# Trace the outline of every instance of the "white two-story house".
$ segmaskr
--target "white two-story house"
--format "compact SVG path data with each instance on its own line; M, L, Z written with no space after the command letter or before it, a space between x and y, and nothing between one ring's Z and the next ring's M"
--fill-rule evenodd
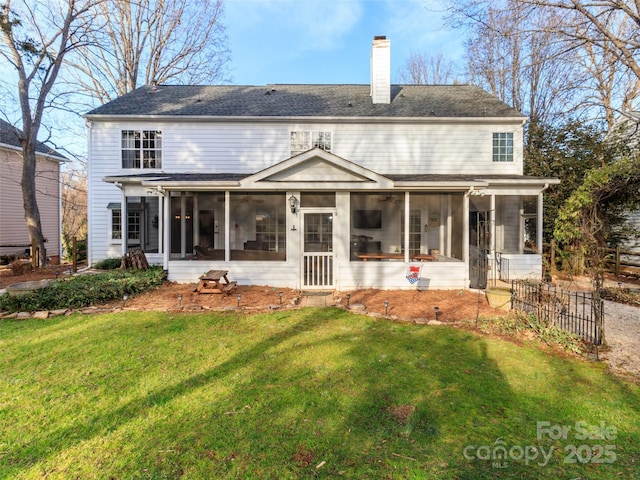
M481 288L499 267L504 277L542 277L542 197L548 185L558 180L523 176L523 115L477 87L465 85L396 85L390 83L390 45L386 37L375 37L371 50L371 85L144 86L86 114L89 131L89 262L120 256L132 247L141 247L150 262L163 265L172 281L192 283L207 269L224 269L240 284L268 285L303 289L410 288ZM407 281L412 266L420 281Z

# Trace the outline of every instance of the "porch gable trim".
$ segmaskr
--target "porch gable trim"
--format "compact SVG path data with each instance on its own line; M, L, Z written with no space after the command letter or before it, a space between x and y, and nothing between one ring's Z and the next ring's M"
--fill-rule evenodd
M312 149L273 165L241 180L241 187L247 188L260 186L264 188L265 183L283 183L289 185L312 183L316 184L325 182L333 184L337 183L346 184L367 184L371 187L380 188L394 188L392 180L371 170L331 153L316 147ZM309 175L309 171L316 172L323 170L323 175L321 179L316 175Z

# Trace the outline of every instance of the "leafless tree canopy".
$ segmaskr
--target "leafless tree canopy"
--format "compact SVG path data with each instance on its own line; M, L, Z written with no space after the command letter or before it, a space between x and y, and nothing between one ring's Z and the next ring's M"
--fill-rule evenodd
M576 85L575 80L576 76L575 59L573 52L564 50L563 45L557 41L547 27L556 23L558 19L550 12L532 11L514 3L509 10L497 10L490 8L486 13L485 22L475 23L472 28L473 35L466 45L468 74L471 82L481 86L536 121L547 121L570 109Z
M91 43L72 57L76 80L88 95L103 104L142 85L156 83L197 84L204 83L211 84L224 82L229 55L224 25L221 20L223 9L223 0L107 0L99 6L106 25L104 29L91 32Z
M467 46L470 80L484 86L504 100L535 118L552 118L556 115L569 114L573 116L587 112L593 120L594 106L600 113L594 117L604 118L610 127L617 114L631 111L639 93L640 67L640 14L640 2L625 0L602 0L595 2L584 0L458 0L450 2L449 20L454 27L471 27L475 34Z
M85 169L68 169L63 172L61 177L62 185L62 208L63 242L67 251L73 237L82 239L87 237L87 175Z
M457 82L456 65L441 53L433 55L427 55L422 53L412 52L403 67L399 74L400 82L410 84L448 84Z

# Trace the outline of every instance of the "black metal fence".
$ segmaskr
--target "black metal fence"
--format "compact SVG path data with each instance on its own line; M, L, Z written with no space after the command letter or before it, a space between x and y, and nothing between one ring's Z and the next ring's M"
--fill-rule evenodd
M547 326L556 326L582 337L586 342L596 345L602 345L604 337L604 303L602 299L595 296L590 292L567 291L552 284L522 280L513 280L512 285L513 308L522 311L533 314Z

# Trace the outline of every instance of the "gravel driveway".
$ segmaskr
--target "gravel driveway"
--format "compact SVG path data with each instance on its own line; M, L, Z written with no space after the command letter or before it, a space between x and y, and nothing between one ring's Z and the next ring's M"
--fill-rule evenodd
M609 301L605 301L605 332L606 342L610 349L602 355L613 371L620 373L629 373L640 378L640 307L623 304Z

